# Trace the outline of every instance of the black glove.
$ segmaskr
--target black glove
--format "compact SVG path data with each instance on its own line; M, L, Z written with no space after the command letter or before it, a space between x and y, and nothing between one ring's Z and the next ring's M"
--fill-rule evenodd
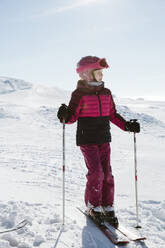
M66 123L68 122L71 117L73 113L74 112L70 109L69 109L67 105L63 104L62 103L58 111L57 116L61 123L62 122L63 122L64 119Z
M62 103L57 113L57 116L61 123L62 122L64 121L62 120L65 120L67 116L67 105L63 104Z
M131 121L127 121L125 125L125 131L133 132L138 133L140 132L140 124L135 120L129 120Z

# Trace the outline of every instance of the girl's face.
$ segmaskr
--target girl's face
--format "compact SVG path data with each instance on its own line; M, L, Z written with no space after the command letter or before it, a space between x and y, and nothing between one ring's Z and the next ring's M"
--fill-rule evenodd
M98 69L100 70L96 70L92 73L94 74L94 78L95 78L97 82L101 82L102 81L103 75L102 69Z

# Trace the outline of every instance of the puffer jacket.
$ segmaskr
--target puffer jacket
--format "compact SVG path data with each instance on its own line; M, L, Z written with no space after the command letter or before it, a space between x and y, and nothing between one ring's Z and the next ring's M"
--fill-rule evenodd
M125 123L126 123L125 119L118 114L116 110L112 95L110 90L104 87L104 83L100 86L90 86L87 82L83 80L79 80L77 85L77 89L73 92L69 103L68 108L72 114L69 119L68 124L78 121L77 128L76 141L77 145L96 144L101 144L112 141L111 140L110 125L110 121L117 126L123 130L125 130Z

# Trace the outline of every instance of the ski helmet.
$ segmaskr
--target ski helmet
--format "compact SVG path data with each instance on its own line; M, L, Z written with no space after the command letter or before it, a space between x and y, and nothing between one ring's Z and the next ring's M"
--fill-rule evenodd
M109 67L108 63L107 63L105 58L101 58L101 59L95 56L85 56L87 57L82 57L80 61L77 64L77 68L76 70L80 77L85 80L87 81L91 81L93 80L93 76L91 72L94 70L107 68Z

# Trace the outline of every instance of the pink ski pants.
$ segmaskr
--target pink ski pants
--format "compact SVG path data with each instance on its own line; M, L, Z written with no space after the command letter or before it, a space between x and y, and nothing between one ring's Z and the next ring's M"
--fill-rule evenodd
M87 180L87 181L85 193L85 202L87 206L90 205L95 206L93 207L100 206L104 206L113 205L114 197L114 179L112 173L110 162L110 144L108 143L103 143L105 144L97 145L84 145L80 146L80 148L83 154L88 171L87 176L86 174Z

